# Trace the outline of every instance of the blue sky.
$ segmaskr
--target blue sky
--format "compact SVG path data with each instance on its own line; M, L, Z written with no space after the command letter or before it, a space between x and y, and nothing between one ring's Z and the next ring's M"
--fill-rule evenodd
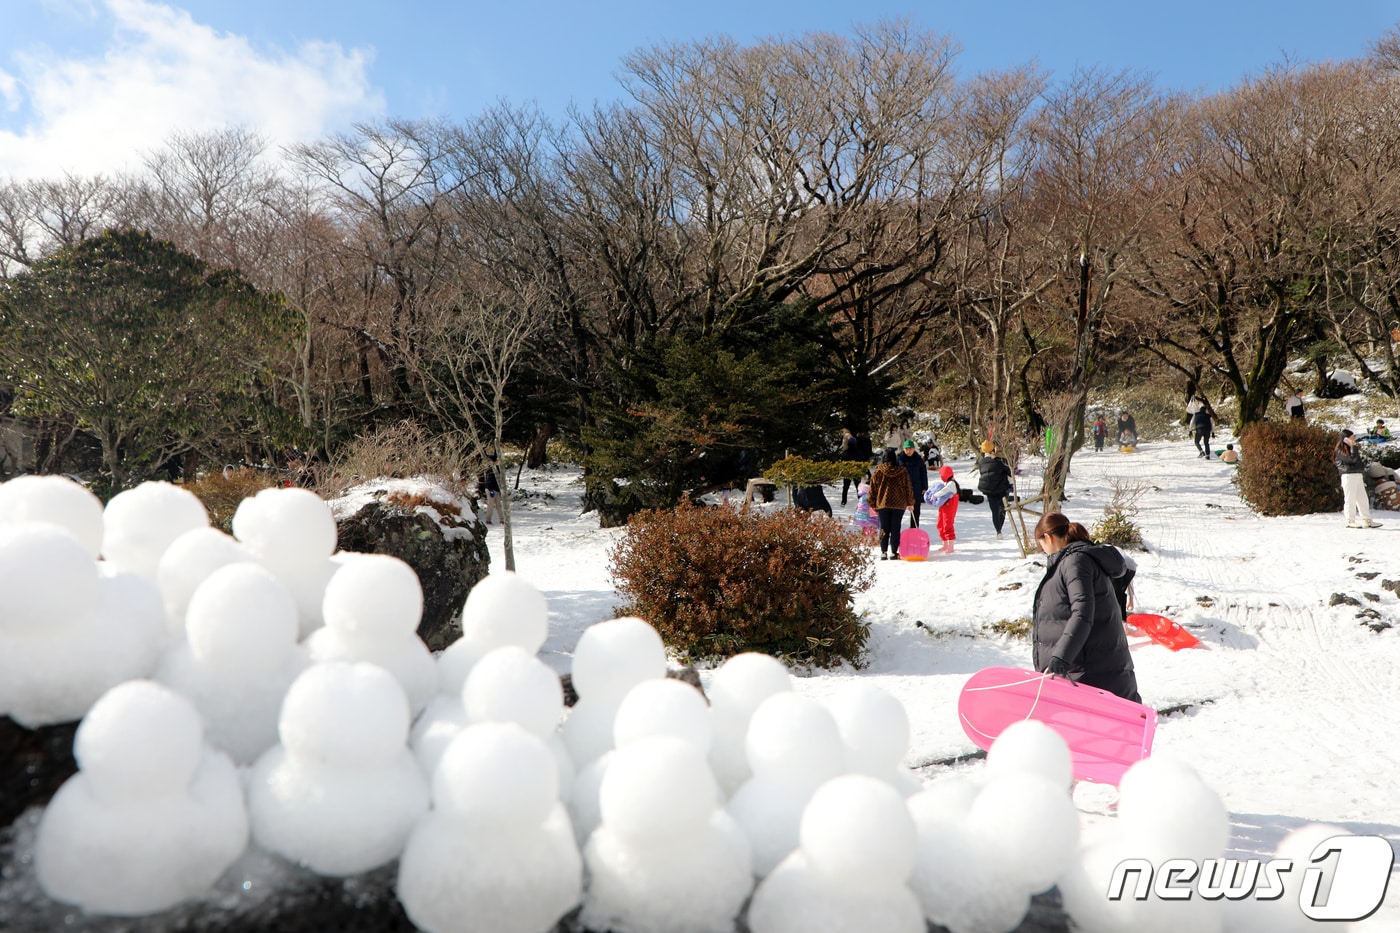
M434 0L0 0L0 177L110 170L126 165L177 129L204 129L233 122L256 127L276 142L310 139L357 122L386 116L470 118L496 100L535 101L549 114L561 116L570 102L617 99L619 58L641 45L727 33L739 41L818 30L846 32L853 23L900 17L952 37L963 47L957 68L964 76L1035 61L1061 77L1084 65L1152 73L1163 87L1215 91L1285 59L1308 63L1357 57L1400 20L1400 0L1347 0L1338 4L1292 0L1176 0L1172 3L1012 0L991 4L938 0L844 3L827 0L704 0L692 3L560 0L486 3Z

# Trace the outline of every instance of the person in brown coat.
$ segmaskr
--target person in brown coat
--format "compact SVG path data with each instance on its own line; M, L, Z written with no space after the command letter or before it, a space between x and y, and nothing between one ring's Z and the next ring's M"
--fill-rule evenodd
M877 511L881 530L880 537L881 560L890 559L890 550L894 559L899 559L899 543L904 513L912 510L914 503L913 487L907 471L897 463L895 450L887 449L882 457L882 461L871 476L869 502L871 508Z

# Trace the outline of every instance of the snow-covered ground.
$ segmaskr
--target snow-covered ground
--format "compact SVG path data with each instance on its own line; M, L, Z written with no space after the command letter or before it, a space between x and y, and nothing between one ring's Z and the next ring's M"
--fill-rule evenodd
M1176 620L1200 638L1202 647L1174 653L1141 637L1130 639L1143 701L1160 710L1185 707L1161 718L1153 750L1190 762L1223 799L1232 818L1231 858L1267 857L1289 831L1315 820L1400 843L1400 597L1381 582L1400 580L1400 514L1377 512L1381 529L1347 529L1339 514L1269 518L1254 515L1237 495L1229 465L1199 459L1189 441L1146 443L1134 454L1082 452L1075 457L1064 512L1089 527L1100 517L1116 483L1147 487L1136 505L1147 551L1137 553L1136 611L1160 613ZM956 553L921 562L876 562L876 584L856 601L872 629L866 667L799 672L798 690L822 698L855 678L876 684L902 700L911 718L912 742L908 762L927 778L961 766L951 761L975 750L955 715L958 691L972 673L989 665L1030 667L1030 643L989 631L996 621L1028 617L1044 557L1020 557L1008 523L1005 538L994 536L987 506L964 503L958 512ZM582 630L613 616L621 601L610 580L607 553L620 531L599 529L595 514L579 514L579 471L559 465L522 476L526 498L512 502L517 571L547 594L552 628L541 656L563 673ZM1075 794L1089 833L1111 819L1112 789L1082 783ZM1358 929L1400 932L1400 877L1393 876L1384 907ZM1017 482L1032 495L1042 461L1031 459ZM1371 608L1392 626L1377 633L1357 613ZM952 462L964 486L976 482L970 459ZM493 566L503 566L501 530L489 533ZM839 518L848 519L856 502L839 507L839 486L826 490ZM1331 605L1335 593L1361 603ZM925 513L924 527L933 534L933 516Z

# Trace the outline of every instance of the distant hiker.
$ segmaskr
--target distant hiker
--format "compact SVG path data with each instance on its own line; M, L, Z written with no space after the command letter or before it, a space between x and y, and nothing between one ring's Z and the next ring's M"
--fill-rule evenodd
M997 536L1001 538L1005 515L1006 496L1011 491L1011 471L1005 460L995 455L995 445L989 440L981 444L981 455L975 460L979 474L978 489L986 495L991 511L994 528Z
M1193 415L1193 439L1200 458L1210 459L1210 442L1213 432L1213 425L1209 410L1202 399L1202 404Z
M837 455L837 459L841 461L853 461L861 459L858 454L858 442L852 431L847 427L843 427ZM843 478L841 498L841 505L846 506L848 499L848 493L853 481L849 478Z
M862 480L857 487L857 504L851 520L853 524L861 531L868 545L874 544L879 531L879 518L870 506L868 499L870 488L867 481Z
M1343 430L1339 441L1334 451L1334 461L1339 472L1344 500L1344 514L1347 528L1371 528L1380 527L1380 523L1371 520L1369 504L1366 492L1364 474L1367 463L1357 449L1357 439L1351 430Z
M1108 433L1108 426L1101 415L1094 420L1092 427L1091 432L1095 445L1095 452L1102 452L1104 448L1104 443Z
M499 487L496 475L497 461L495 455L488 455L486 463L478 478L477 494L485 498L486 502L485 513L485 523L489 525L493 524L493 515L504 524L500 500Z
M925 462L916 449L914 441L905 440L896 458L898 464L908 472L914 499L911 515L910 528L919 528L920 515L924 492L929 487L928 471Z
M1291 396L1284 403L1285 410L1291 418L1303 420L1305 417L1305 412L1303 400L1303 390L1299 389Z
M1135 420L1128 412L1122 411L1116 425L1119 447L1136 447L1138 439L1138 432Z
M908 472L897 463L895 451L888 448L883 455L881 464L875 469L870 481L869 503L879 516L881 560L889 559L892 551L893 559L899 559L899 547L903 514L914 507L914 498Z
M1233 465L1238 463L1239 459L1239 454L1235 449L1233 443L1227 443L1226 447L1220 458L1221 462Z
M954 553L955 529L955 518L959 503L961 488L954 478L953 467L945 465L939 469L939 479L932 482L924 494L924 501L938 509L937 528L942 545L942 553Z
M1133 702L1141 702L1113 579L1122 577L1129 571L1123 554L1110 545L1094 545L1083 525L1070 522L1061 512L1045 513L1035 527L1035 541L1047 557L1046 571L1033 599L1033 662L1035 670L1104 689Z

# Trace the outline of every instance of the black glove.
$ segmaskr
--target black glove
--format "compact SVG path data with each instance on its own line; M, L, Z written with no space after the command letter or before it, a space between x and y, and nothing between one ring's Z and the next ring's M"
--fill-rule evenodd
M1069 674L1069 666L1062 658L1056 657L1052 657L1047 668L1047 673L1053 676L1058 677L1067 678Z

